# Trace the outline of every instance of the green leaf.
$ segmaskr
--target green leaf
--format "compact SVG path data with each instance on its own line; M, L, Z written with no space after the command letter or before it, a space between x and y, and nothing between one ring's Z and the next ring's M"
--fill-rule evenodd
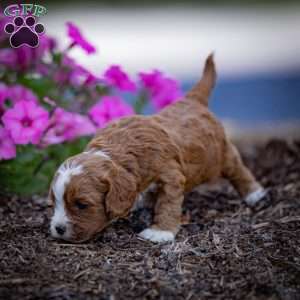
M148 94L146 90L142 90L139 94L136 101L135 100L134 107L135 111L137 114L141 114L143 112L144 108L148 101Z
M65 143L56 145L52 145L44 149L39 149L32 145L18 147L17 152L17 157L12 160L0 162L0 188L2 193L9 194L16 194L26 196L37 194L46 194L53 176L56 170L63 161L69 157L82 152L88 142L88 138L81 138L69 143Z
M19 78L19 82L30 89L36 94L37 94L40 99L44 98L45 96L49 96L51 90L57 89L56 88L56 86L54 82L48 78L45 77L35 78L27 76L22 76L24 77Z
M59 52L55 52L57 53L53 53L53 62L57 64L58 65L60 65L62 61L63 55L63 53Z

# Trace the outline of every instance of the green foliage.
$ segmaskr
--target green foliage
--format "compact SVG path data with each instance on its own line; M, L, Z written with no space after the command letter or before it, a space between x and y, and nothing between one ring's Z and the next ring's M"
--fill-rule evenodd
M28 195L41 194L46 194L51 180L58 166L67 158L81 152L84 148L88 141L88 138L82 138L70 143L65 143L49 146L43 149L39 149L32 145L24 146L18 148L18 153L16 159L0 162L0 187L1 193L10 194Z
M27 74L28 75L20 76L20 77L18 81L23 85L30 89L41 99L42 99L46 96L50 96L48 91L52 91L56 89L56 86L54 82L49 78L45 77L41 77L35 78Z

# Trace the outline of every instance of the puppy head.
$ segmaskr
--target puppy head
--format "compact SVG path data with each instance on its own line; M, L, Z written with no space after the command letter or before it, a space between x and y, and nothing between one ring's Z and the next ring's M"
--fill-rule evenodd
M136 184L133 176L124 169L113 162L104 152L84 152L65 161L60 167L56 173L50 188L49 196L54 205L54 213L51 222L51 233L53 237L75 242L81 242L89 239L108 225L114 219L127 215L134 202L136 195Z

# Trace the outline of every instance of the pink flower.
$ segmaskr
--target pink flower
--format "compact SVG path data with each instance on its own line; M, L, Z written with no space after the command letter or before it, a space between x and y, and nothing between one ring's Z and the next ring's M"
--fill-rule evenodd
M25 45L23 45L18 48L12 50L16 53L16 66L13 68L19 70L24 71L30 68L35 61L39 58L34 55L35 51L31 48Z
M100 81L100 79L83 67L75 62L75 60L70 57L66 55L64 55L62 59L61 66L61 68L55 73L53 77L55 81L61 83L59 84L65 83L69 83L73 85L74 86L79 86L83 84L86 85L90 85L94 84L99 81Z
M153 70L152 73L147 73L141 72L140 71L139 76L144 86L154 92L155 91L160 89L160 84L163 77L162 73L161 72L157 70Z
M107 84L115 86L121 90L124 91L135 92L136 90L136 86L135 84L129 77L121 68L120 66L116 65L112 65L106 70L104 74L104 78Z
M16 49L14 48L8 48L0 49L0 63L9 68L13 70L19 70L24 71L31 67L34 61L38 59L34 55L34 51L33 49L23 45Z
M76 130L75 128L76 136L78 137L82 136L91 135L95 133L96 131L96 129L94 125L90 120L88 117L80 115L81 114L73 114L74 120L75 125L76 123Z
M38 63L36 66L36 72L44 77L48 76L50 74L50 70L49 66L43 63Z
M29 68L29 67L33 67L35 63L39 61L47 51L52 51L55 46L55 39L51 38L46 35L41 35L39 38L39 46L35 48L31 48L23 45L17 48L13 48L9 47L0 49L0 64L14 70L19 70L23 71ZM8 41L9 35L5 33L4 28L7 23L13 22L13 17L5 17L0 11L0 41L4 46L8 45Z
M12 105L19 101L23 100L26 101L32 101L37 102L37 98L32 92L32 91L26 88L21 85L16 85L8 86L4 84L0 83L0 116Z
M169 79L166 78L161 89L152 99L154 105L157 109L161 109L168 105L178 101L179 99L182 95L181 91L179 88L178 84L175 80Z
M4 49L0 49L0 64L6 66L10 68L12 68L16 67L16 60L17 62L16 54L14 50L15 49L2 48Z
M2 12L1 10L0 15L0 42L7 40L8 40L8 35L5 33L4 28L6 24L13 21L13 18L5 16Z
M51 38L44 35L40 37L40 41L39 46L35 48L31 48L25 45L23 45L18 48L8 48L0 49L0 63L9 68L15 70L19 70L24 71L35 66L35 64L39 62L46 53L53 50L55 46L55 41Z
M0 160L3 159L11 159L15 157L16 155L16 147L12 140L10 135L8 131L2 127L0 125Z
M56 41L54 38L50 37L45 34L44 34L40 36L39 37L39 46L35 48L31 48L34 50L34 55L39 58L43 56L44 54L48 52L52 52L56 47Z
M2 118L5 127L9 132L15 144L26 144L30 143L34 144L38 144L39 141L43 132L48 125L48 112L40 106L39 107L35 101L28 101L22 100L17 102L12 109L8 109L4 114Z
M1 45L0 54L0 64L11 69L25 71L30 67L34 67L35 65L42 57L47 51L52 51L55 46L55 39L51 38L44 34L39 36L39 46L35 48L31 48L23 45L17 48L11 48L9 45L9 35L5 32L4 28L7 23L13 23L14 17L9 17L0 12L0 41Z
M101 100L90 109L89 114L91 118L99 127L103 127L109 122L113 120L117 119L121 117L128 116L134 114L134 111L132 107L123 101L120 97L114 96L104 96Z
M2 83L0 83L0 117L2 116L5 111L7 107L6 106L6 101L9 97L8 89L6 85Z
M177 81L171 78L164 76L159 70L155 70L150 73L140 73L139 76L145 88L149 90L152 102L156 109L160 109L174 102L178 101L182 94L179 85Z
M69 82L70 75L73 69L74 68L76 67L76 63L75 63L74 59L73 59L66 55L62 56L61 67L54 73L53 78L57 83L64 84L67 82Z
M65 141L69 141L81 136L85 136L90 135L95 133L96 129L90 120L86 117L79 114L68 112L58 107L51 118L50 123L49 129L42 140L46 144L55 144L60 143Z
M73 24L74 23L68 22L66 23L68 31L68 35L72 40L72 45L79 45L82 49L86 51L87 54L91 54L95 52L97 52L96 51L95 47L88 42L82 35L78 27Z
M83 67L79 65L76 65L69 75L69 80L71 84L75 86L86 85L91 85L95 83L100 80L97 77L89 71Z
M8 86L8 96L14 103L20 101L20 100L37 102L38 100L35 94L29 89L24 87L24 86L16 84L17 85Z

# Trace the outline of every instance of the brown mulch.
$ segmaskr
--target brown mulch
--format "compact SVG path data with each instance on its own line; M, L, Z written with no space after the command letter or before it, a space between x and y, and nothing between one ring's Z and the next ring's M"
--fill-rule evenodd
M274 140L262 146L245 146L241 148L245 160L259 179L269 190L268 197L254 209L248 208L239 198L229 185L223 184L205 190L199 189L186 196L184 210L190 221L182 227L175 243L162 245L154 244L138 239L136 233L144 228L151 220L151 214L143 210L133 214L129 220L120 220L92 241L85 244L74 245L54 240L49 236L49 222L50 210L43 199L6 199L2 197L0 204L0 299L284 299L289 300L300 299L300 141L288 143L283 141Z

